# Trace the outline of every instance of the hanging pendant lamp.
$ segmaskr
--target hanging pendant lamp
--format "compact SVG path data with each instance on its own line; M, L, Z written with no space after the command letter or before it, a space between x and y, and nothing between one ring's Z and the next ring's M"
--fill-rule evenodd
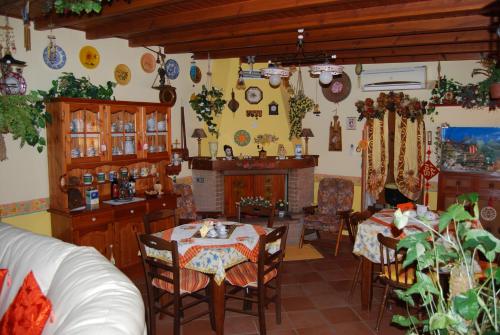
M333 79L333 76L340 75L343 73L343 67L339 65L333 64L326 60L324 63L312 65L310 67L310 73L313 75L319 75L319 80L321 84L326 85L330 84ZM332 55L331 58L336 60L336 55Z

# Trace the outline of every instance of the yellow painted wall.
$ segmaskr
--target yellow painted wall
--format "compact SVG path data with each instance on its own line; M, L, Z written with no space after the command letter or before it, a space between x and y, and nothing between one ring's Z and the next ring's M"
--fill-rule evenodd
M29 230L36 233L48 236L51 236L50 213L43 211L41 212L37 212L24 215L2 218L2 222L4 222L23 229Z

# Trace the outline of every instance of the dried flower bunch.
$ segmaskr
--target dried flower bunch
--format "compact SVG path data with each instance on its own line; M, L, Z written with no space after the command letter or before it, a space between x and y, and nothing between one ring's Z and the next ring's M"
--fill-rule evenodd
M260 196L253 197L249 196L250 197L243 197L241 198L239 203L241 207L246 206L253 206L266 207L271 207L272 205L270 201Z
M383 92L378 96L376 106L372 98L368 98L363 101L356 102L356 107L359 114L358 121L360 121L364 118L369 119L367 120L376 118L382 120L384 117L386 111L395 112L402 117L409 118L412 122L423 117L428 112L426 108L427 102L412 98L402 92L396 93L391 91L387 94Z
M287 210L288 204L288 202L284 200L280 199L278 200L277 200L275 204L275 208L279 210L279 211L283 211Z

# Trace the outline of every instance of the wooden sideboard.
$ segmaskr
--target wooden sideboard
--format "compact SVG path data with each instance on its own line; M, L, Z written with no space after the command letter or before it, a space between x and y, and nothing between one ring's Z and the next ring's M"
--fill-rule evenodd
M497 215L494 221L487 221L480 217L483 226L497 237L500 237L500 175L497 173L483 173L459 172L441 171L439 175L438 190L438 210L444 210L456 201L456 197L464 193L477 192L479 196L479 207L481 209L491 203L496 210Z

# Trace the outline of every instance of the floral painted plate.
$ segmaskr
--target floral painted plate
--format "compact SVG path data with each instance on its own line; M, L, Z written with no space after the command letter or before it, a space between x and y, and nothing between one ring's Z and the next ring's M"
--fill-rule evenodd
M177 78L179 74L179 66L177 62L173 59L168 59L164 67L165 67L166 75L168 79L173 80Z
M244 130L239 130L235 132L234 139L235 143L239 145L240 146L245 146L249 144L251 139L250 133L248 131Z
M66 60L66 54L65 52L61 47L56 45L55 48L54 54L50 55L53 57L49 57L49 47L46 47L43 52L43 58L45 63L49 68L54 69L60 69L65 66Z

